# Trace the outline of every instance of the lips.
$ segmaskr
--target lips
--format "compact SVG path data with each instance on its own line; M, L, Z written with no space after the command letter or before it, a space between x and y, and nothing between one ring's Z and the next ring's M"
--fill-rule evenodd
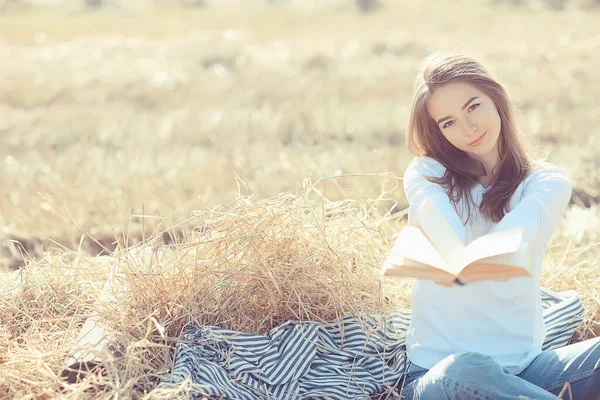
M469 145L474 146L480 144L483 140L483 139L487 133L487 131L477 139L470 143L469 144Z

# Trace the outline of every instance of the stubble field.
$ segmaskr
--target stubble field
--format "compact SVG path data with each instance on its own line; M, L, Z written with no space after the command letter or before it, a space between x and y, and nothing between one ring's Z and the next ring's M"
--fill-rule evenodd
M210 4L198 8L146 3L127 8L116 2L97 10L69 6L25 9L0 13L0 254L0 366L0 394L10 397L77 398L85 392L96 397L133 396L149 394L172 363L171 350L183 323L211 323L261 333L291 318L328 320L352 311L407 306L410 281L386 281L381 290L375 276L395 233L402 226L405 203L400 177L411 159L404 142L413 81L424 55L431 50L461 51L480 59L507 87L521 113L520 126L541 155L563 168L572 180L573 198L547 255L542 285L555 290L575 289L581 294L588 314L574 341L600 335L599 245L600 153L600 8L574 5L561 10L503 3L459 1L385 2L377 12L359 13L353 1ZM130 359L111 361L109 375L83 384L63 387L57 374L85 318L94 311L95 299L109 271L121 262L131 290L108 318L120 335ZM224 278L206 265L239 268L234 259L249 268L235 271L244 276L233 293L219 287ZM160 262L125 249L141 242L163 257ZM301 275L278 275L283 268L305 266ZM212 299L196 296L201 290L219 294ZM283 299L282 284L298 296ZM253 242L252 257L243 243ZM234 293L238 301L224 301Z

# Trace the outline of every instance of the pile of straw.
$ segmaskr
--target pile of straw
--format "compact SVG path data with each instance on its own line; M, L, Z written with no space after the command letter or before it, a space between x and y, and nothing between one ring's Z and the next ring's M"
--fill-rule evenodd
M0 282L0 398L160 398L165 394L156 387L173 367L175 346L185 324L215 325L249 333L263 333L289 320L332 321L346 315L407 306L412 280L390 279L379 282L378 271L396 233L402 228L404 212L379 212L388 199L359 202L350 200L330 202L313 185L308 184L301 190L259 201L242 196L234 203L195 213L192 220L173 225L170 229L177 230L190 224L195 227L183 239L166 245L162 240L168 232L157 232L138 247L118 250L113 255L90 259L71 252L50 252ZM574 289L582 295L587 312L584 324L576 332L575 341L600 335L600 313L597 289L599 278L596 230L567 228L576 217L574 209L569 212L547 256L541 285L555 290ZM83 324L91 315L98 315L118 345L118 352L103 351L96 355L102 360L100 372L89 374L76 384L66 383L61 374ZM118 289L111 294L115 300L103 305L96 301L110 273L120 277ZM185 397L190 388L182 385L178 393L169 392L169 398ZM599 217L597 208L584 215Z
M161 244L162 232L147 240L141 250L127 249L109 257L91 260L67 253L48 254L44 259L33 262L1 287L0 312L0 397L59 397L63 398L133 396L148 395L172 368L176 342L185 324L214 325L251 333L264 333L288 320L332 321L349 314L384 310L391 300L382 296L378 272L390 244L391 234L401 226L400 214L383 216L377 212L377 201L360 203L353 201L327 202L313 185L293 194L284 194L260 201L241 197L234 204L195 213L196 227L183 241L167 245ZM98 313L119 344L123 357L103 352L103 374L90 374L81 383L70 385L61 380L60 373L84 321L94 313ZM99 307L95 301L110 271L123 277L113 303Z

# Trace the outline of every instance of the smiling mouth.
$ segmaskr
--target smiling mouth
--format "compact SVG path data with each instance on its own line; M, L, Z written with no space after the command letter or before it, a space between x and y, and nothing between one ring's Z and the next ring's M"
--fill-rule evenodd
M475 145L479 144L483 139L484 137L487 133L487 131L477 139L470 143L468 144L472 146Z

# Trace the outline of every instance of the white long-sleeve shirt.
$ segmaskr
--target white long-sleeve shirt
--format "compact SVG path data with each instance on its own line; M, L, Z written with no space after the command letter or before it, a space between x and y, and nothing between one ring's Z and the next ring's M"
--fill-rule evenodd
M458 236L465 244L487 233L521 227L523 228L523 242L528 244L533 253L533 275L500 281L482 281L446 288L427 280L416 279L411 296L412 320L406 339L408 356L411 362L428 369L449 355L459 352L478 352L491 357L511 373L518 374L540 353L545 336L540 291L540 274L545 253L549 242L570 199L571 187L569 180L559 168L549 163L540 164L519 186L510 200L508 213L497 224L484 217L479 211L483 193L488 189L478 183L471 191L474 201L479 207L471 209L471 218L467 221L468 214L463 211L461 216L455 210L444 188L427 180L425 176L442 177L447 169L433 158L415 157L404 173L404 188L409 203L408 224L417 226L420 208L426 198L432 198ZM468 200L463 196L458 205L459 210L466 210Z

